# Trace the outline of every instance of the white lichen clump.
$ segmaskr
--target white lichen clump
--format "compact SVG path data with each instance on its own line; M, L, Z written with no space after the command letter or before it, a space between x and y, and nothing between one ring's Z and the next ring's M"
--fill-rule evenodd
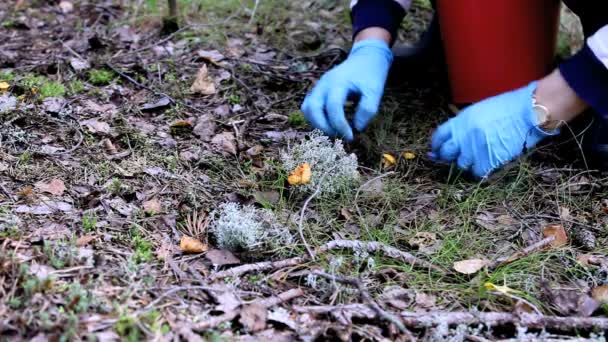
M241 206L236 203L224 203L211 213L210 231L213 235L217 244L220 248L236 252L249 251L270 251L292 244L293 237L288 228L280 223L272 211L265 209L258 209L252 206Z
M308 184L299 185L295 187L298 191L307 192L314 192L317 188L323 177L326 174L321 184L320 193L325 194L335 193L342 189L351 186L358 181L359 178L357 157L353 154L349 154L345 151L341 140L337 139L333 142L319 130L315 130L309 135L308 139L304 139L296 145L290 147L281 153L281 159L284 169L290 172L300 165L307 163L310 165L312 172L311 180Z

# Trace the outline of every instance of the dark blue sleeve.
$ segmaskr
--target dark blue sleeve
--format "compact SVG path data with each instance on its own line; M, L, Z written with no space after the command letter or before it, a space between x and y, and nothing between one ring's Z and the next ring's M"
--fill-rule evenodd
M370 27L380 27L385 29L390 32L393 41L395 40L398 29L405 15L405 9L394 0L359 0L355 6L351 9L351 17L353 25L353 38L361 31Z

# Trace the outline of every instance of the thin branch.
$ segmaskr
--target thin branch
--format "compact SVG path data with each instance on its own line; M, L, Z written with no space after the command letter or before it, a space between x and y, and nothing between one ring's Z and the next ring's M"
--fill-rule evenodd
M547 247L555 240L555 236L550 236L539 241L525 248L520 251L514 253L508 257L503 257L496 260L489 268L495 268L512 262L529 255L532 253Z
M387 257L405 262L411 265L439 272L449 273L449 271L443 269L427 261L420 259L409 253L397 249L379 242L370 242L355 240L333 240L318 248L317 253L342 248L346 248L354 250L364 250L370 253L381 252Z
M231 277L235 277L251 272L256 271L258 272L271 270L300 265L306 261L306 258L300 257L296 257L288 259L275 261L260 262L251 264L247 264L232 268L210 275L209 278L212 281L225 278Z

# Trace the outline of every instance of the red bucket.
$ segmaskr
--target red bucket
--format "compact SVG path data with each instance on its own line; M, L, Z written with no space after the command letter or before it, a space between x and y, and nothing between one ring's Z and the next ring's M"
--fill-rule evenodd
M453 101L460 104L472 103L497 94L523 86L533 80L538 79L548 74L553 66L558 32L561 0L438 0L437 6Z

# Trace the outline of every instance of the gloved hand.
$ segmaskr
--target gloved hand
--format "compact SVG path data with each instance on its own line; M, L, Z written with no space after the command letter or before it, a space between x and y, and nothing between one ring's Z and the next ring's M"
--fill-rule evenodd
M392 53L388 45L385 41L377 39L368 39L355 43L348 57L344 62L327 72L317 83L311 93L307 95L301 107L302 112L307 120L313 127L322 130L326 135L341 137L349 141L353 141L353 131L345 116L344 106L349 95L359 95L360 98L353 122L355 129L362 131L377 114L389 69L393 59Z
M531 148L547 136L559 133L558 131L547 132L538 127L539 123L537 116L532 107L532 98L538 82L532 82L528 86L487 99L466 108L456 116L440 126L432 136L430 157L439 161L451 163L456 162L459 168L466 171L471 171L475 177L485 177L495 170L518 156L524 151L524 147Z

